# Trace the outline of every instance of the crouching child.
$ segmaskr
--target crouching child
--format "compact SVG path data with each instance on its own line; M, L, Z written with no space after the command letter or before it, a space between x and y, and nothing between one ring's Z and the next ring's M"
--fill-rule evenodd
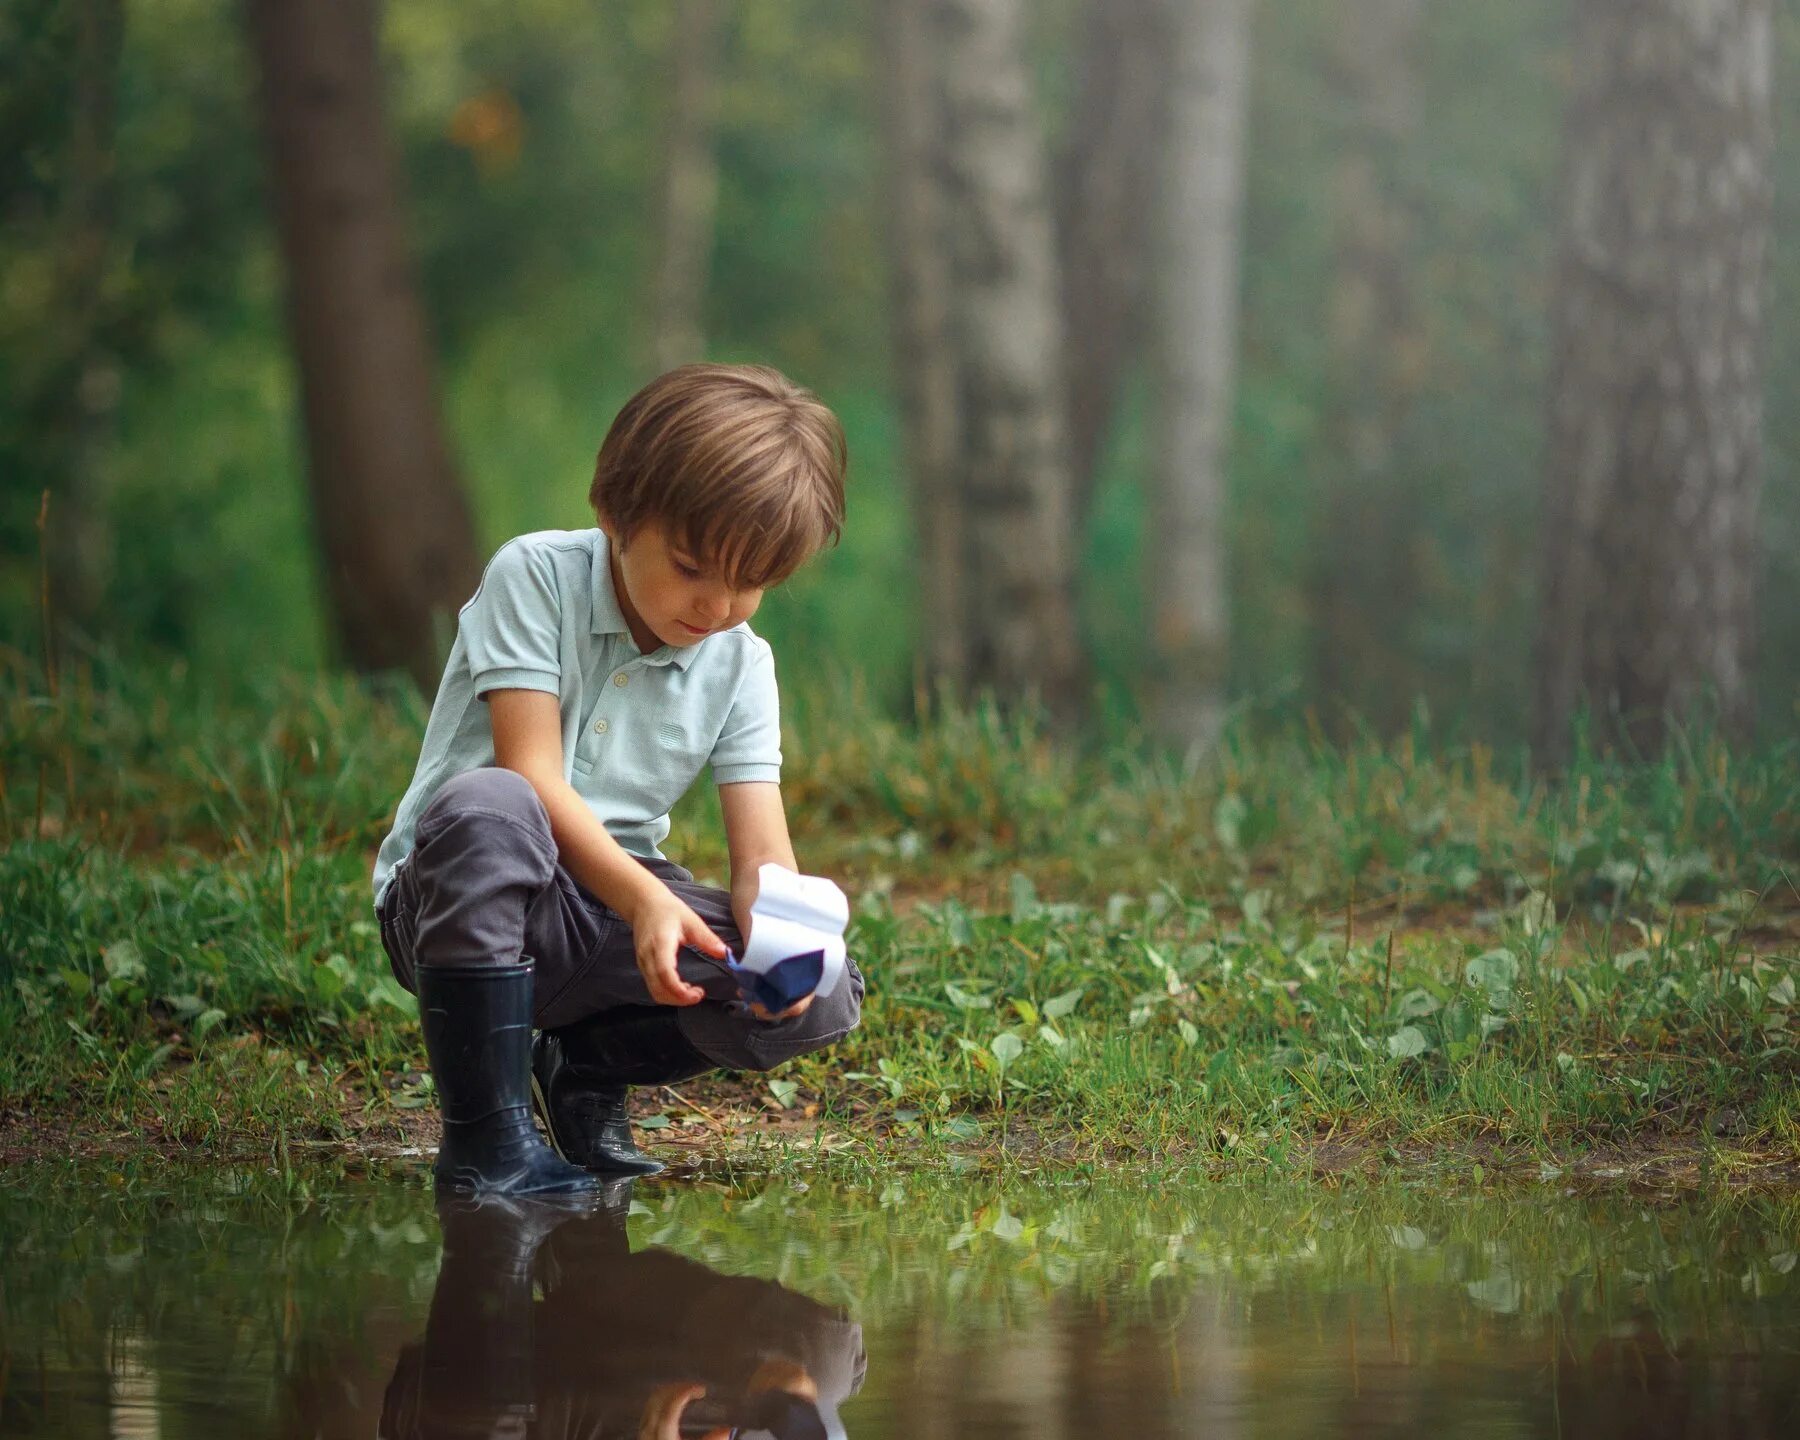
M460 620L414 775L378 856L373 879L382 939L398 980L416 995L445 1128L435 1172L440 1189L518 1194L590 1191L601 1174L647 1174L663 1168L632 1143L627 1087L674 1083L716 1068L764 1070L838 1040L857 1024L864 984L852 961L831 995L811 995L778 1015L744 1003L723 957L743 950L762 863L797 869L781 797L778 698L771 648L747 624L765 594L841 533L846 448L838 421L816 397L768 368L695 364L656 379L623 407L602 443L589 496L598 528L521 535L498 550ZM707 766L719 791L732 871L729 891L702 885L662 853L672 807ZM534 1095L555 1149L545 1146L531 1122Z

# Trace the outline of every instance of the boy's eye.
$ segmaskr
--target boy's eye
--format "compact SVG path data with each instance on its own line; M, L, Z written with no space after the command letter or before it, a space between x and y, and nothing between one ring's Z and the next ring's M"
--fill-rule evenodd
M679 574L685 578L696 579L700 577L701 571L695 564L677 559L673 562Z

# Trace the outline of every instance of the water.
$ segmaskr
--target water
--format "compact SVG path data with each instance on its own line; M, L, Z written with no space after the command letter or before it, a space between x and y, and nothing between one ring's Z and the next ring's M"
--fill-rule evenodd
M1726 1196L1671 1202L1567 1195L1555 1185L1453 1198L1392 1187L1135 1186L1122 1178L1008 1182L958 1176L642 1185L590 1216L511 1206L438 1210L419 1175L226 1174L71 1166L13 1169L0 1184L0 1434L113 1437L726 1435L986 1437L1389 1435L1782 1436L1800 1435L1800 1196Z

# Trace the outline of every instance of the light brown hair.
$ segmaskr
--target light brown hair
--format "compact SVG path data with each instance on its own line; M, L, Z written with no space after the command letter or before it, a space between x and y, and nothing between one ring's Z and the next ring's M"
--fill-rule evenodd
M765 588L786 579L817 551L837 541L844 522L845 438L838 418L813 394L770 367L695 363L665 373L634 395L616 416L599 451L589 499L601 523L626 543L647 522L659 523L666 537L708 566L717 567L732 588Z

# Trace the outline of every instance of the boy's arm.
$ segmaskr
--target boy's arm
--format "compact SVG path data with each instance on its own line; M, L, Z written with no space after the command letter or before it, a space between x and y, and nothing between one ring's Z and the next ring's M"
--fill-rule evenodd
M562 865L585 887L623 917L633 932L638 967L653 998L661 1004L684 1005L700 1002L704 992L678 977L676 950L684 944L722 960L727 948L696 913L621 847L563 776L560 708L557 696L535 690L501 689L486 693L497 764L523 775L544 804Z
M779 785L771 781L728 783L718 787L729 852L732 910L741 933L748 942L752 907L758 892L758 868L765 863L775 863L797 872L799 868L790 839ZM813 997L808 995L782 1014L782 1018L802 1014L810 1005ZM760 1006L752 1008L760 1015L765 1015Z
M748 939L751 908L757 896L759 866L772 862L797 872L799 868L793 851L779 785L773 782L740 782L718 786L729 853L732 909L741 933Z

